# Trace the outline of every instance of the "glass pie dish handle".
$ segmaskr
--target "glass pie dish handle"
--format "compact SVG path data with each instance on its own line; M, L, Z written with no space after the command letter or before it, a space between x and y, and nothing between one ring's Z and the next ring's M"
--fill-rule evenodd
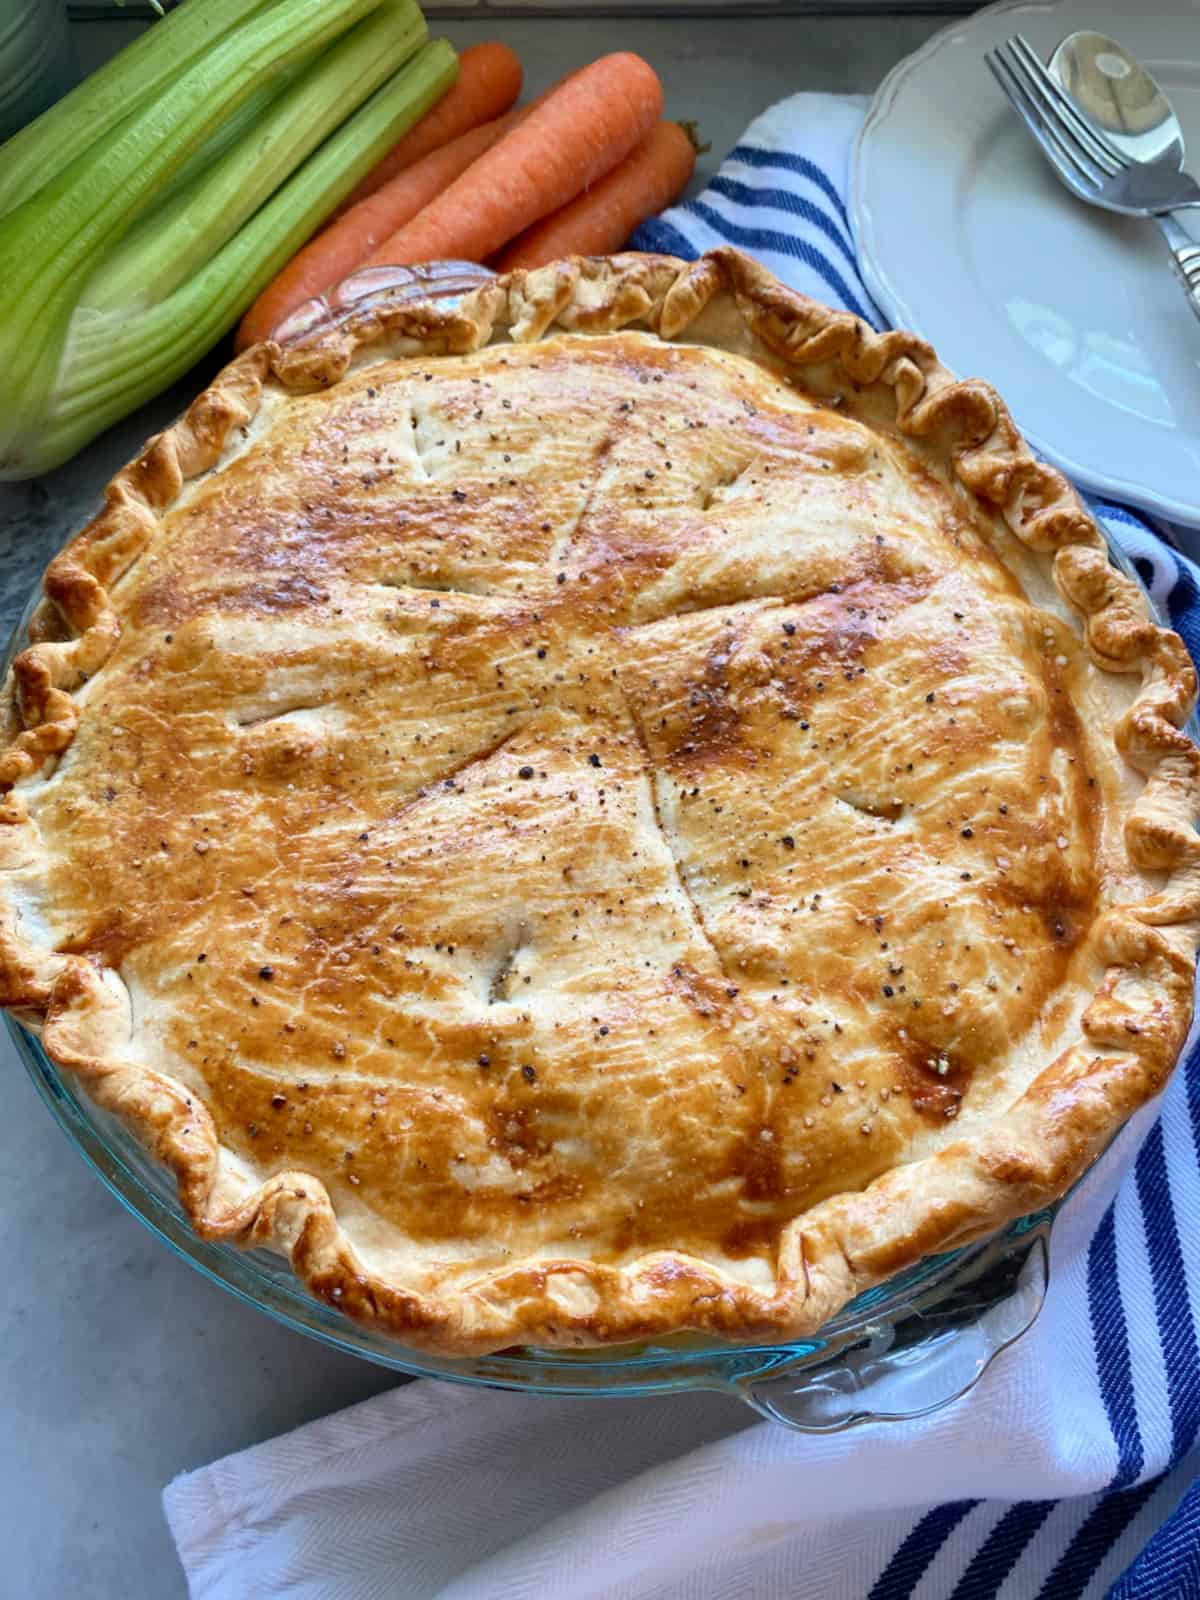
M737 1393L764 1417L804 1433L829 1433L870 1421L902 1421L924 1416L966 1395L997 1355L1029 1329L1042 1307L1048 1284L1048 1247L1051 1213L1041 1213L1026 1220L1026 1226L980 1244L967 1268L960 1263L950 1284L936 1277L924 1294L918 1292L903 1313L872 1321L868 1314L842 1333L835 1332L799 1360L794 1370L774 1368L734 1380Z
M362 269L353 273L329 290L302 303L274 327L270 336L279 344L292 344L315 333L328 331L351 316L369 309L373 301L386 297L390 303L452 297L471 291L495 276L488 268L466 261L444 260L413 266L383 266Z

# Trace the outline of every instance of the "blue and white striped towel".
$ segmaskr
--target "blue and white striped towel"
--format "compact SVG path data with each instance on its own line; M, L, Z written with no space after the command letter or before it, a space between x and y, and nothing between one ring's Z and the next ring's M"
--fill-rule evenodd
M178 1479L165 1492L166 1509L196 1600L238 1600L251 1593L356 1600L379 1596L450 1600L836 1600L1072 1600L1078 1596L1139 1600L1200 1596L1200 1326L1200 1052L1190 1052L1160 1106L1142 1114L1066 1206L1054 1231L1052 1290L1035 1329L984 1376L969 1400L928 1419L812 1439L755 1421L730 1401L703 1394L633 1402L544 1399L419 1382ZM795 96L758 118L702 196L638 231L637 245L690 256L723 241L746 248L792 285L881 322L859 278L843 202L848 157L863 105L822 96ZM1200 596L1195 573L1142 518L1108 504L1097 506L1194 650L1200 647Z

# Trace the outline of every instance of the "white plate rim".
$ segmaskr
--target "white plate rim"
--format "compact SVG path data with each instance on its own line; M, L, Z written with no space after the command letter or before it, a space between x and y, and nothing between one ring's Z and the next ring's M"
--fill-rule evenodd
M1049 14L1060 8L1065 0L999 0L968 16L954 18L888 72L874 95L851 152L848 192L848 213L859 262L860 274L872 298L896 328L914 328L918 320L901 291L887 275L876 244L873 217L865 197L866 146L885 120L910 75L946 47L952 37L1010 12L1038 10ZM1200 527L1200 492L1194 502L1183 501L1079 462L1068 452L1038 433L1019 424L1030 445L1089 493L1137 507L1149 514L1188 526Z

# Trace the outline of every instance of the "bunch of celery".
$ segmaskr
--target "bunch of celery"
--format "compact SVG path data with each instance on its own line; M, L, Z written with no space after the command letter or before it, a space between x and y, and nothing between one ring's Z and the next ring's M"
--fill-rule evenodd
M424 19L413 0L186 0L0 150L0 478L24 478L58 465L102 430L178 378L217 340L379 157L452 85L458 58L445 40L428 43Z

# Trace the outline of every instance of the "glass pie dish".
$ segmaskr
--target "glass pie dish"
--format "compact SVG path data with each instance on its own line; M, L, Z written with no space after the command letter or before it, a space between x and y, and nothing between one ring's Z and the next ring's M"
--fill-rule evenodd
M801 1431L823 1434L867 1421L903 1420L929 1413L966 1394L995 1357L1030 1327L1042 1306L1048 1284L1049 1236L1058 1204L1026 1217L990 1237L927 1260L858 1297L812 1338L782 1344L733 1346L694 1336L678 1336L660 1343L577 1351L520 1347L473 1359L442 1358L414 1351L388 1335L353 1322L306 1292L282 1257L196 1237L175 1193L174 1181L115 1117L96 1106L45 1054L34 1031L6 1015L14 1043L47 1107L76 1148L125 1207L209 1279L283 1324L341 1350L406 1374L547 1393L631 1396L702 1388L736 1395L765 1416ZM4 671L25 641L38 587L9 644ZM1111 550L1113 563L1141 583L1122 551Z

